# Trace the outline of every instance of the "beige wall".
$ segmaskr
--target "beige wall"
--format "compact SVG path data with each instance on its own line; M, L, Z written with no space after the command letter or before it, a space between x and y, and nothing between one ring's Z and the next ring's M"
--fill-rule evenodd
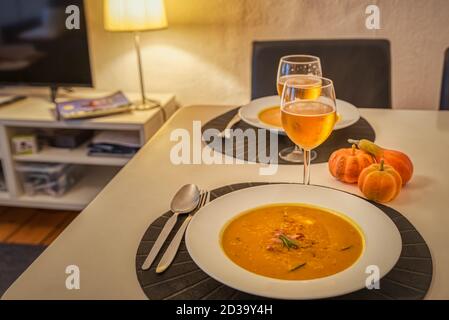
M166 0L169 28L166 30L142 34L144 66L147 91L174 92L182 105L199 104L238 104L247 102L250 97L250 67L251 45L252 40L343 38L388 38L391 42L392 55L393 107L398 108L438 108L442 73L443 52L449 45L449 0L444 0ZM95 80L97 88L109 90L119 88L125 90L138 90L138 82L133 39L130 34L108 33L103 30L102 0L88 0L88 19ZM381 30L374 31L365 29L365 9L368 4L377 4L381 11Z

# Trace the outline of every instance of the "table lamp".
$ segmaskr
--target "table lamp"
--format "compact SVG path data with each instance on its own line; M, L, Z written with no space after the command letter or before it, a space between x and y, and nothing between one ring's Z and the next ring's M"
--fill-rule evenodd
M164 3L163 0L104 0L104 27L106 31L121 32L133 32L137 56L140 82L141 96L141 101L135 105L138 110L144 110L159 107L160 102L146 98L142 68L142 63L140 47L140 32L145 31L162 29L167 27L167 22Z

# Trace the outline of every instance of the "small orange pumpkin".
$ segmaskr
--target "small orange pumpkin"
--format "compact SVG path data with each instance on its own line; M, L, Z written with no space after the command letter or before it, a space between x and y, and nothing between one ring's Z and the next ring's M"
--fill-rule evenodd
M403 185L410 181L412 177L414 168L413 169L413 164L408 156L403 153L399 151L393 150L388 150L384 149L381 156L384 160L386 164L390 165L401 175Z
M362 150L356 149L356 146L353 144L352 148L345 148L337 150L330 156L328 164L330 172L337 180L347 183L357 183L359 176L363 169L369 166L375 162L372 156L368 153Z
M368 140L364 139L360 140L355 140L349 139L348 142L352 143L356 143L359 148L371 154L375 157L378 163L382 158L385 162L385 164L391 165L401 176L403 185L410 181L412 177L414 168L412 162L408 156L402 152L394 150L388 150L381 147Z
M383 158L379 164L374 164L363 170L359 176L358 187L367 199L379 202L389 202L396 198L400 192L402 185L402 179L399 173L391 166L384 164Z

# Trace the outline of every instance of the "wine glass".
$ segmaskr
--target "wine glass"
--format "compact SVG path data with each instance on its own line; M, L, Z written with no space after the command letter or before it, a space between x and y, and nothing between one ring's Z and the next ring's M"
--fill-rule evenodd
M278 95L281 96L285 82L290 79L298 75L309 75L322 76L322 71L319 57L308 55L289 55L281 58L280 60L277 77L277 87ZM285 161L297 163L303 163L303 151L296 145L293 147L289 147L282 149L279 153L279 157ZM311 160L315 159L317 155L314 150L311 155Z
M291 78L285 82L281 99L281 113L282 125L287 135L295 144L303 149L304 163L304 172L303 183L307 185L310 184L310 156L312 150L320 145L329 137L332 132L337 119L336 110L336 99L335 92L332 80L322 77L301 75Z

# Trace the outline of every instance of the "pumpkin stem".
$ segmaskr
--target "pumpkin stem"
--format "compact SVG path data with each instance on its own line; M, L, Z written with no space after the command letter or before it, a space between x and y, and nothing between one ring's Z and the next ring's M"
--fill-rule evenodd
M384 159L381 159L380 166L380 171L384 171Z
M352 144L352 154L354 157L355 153L356 145L354 144Z

